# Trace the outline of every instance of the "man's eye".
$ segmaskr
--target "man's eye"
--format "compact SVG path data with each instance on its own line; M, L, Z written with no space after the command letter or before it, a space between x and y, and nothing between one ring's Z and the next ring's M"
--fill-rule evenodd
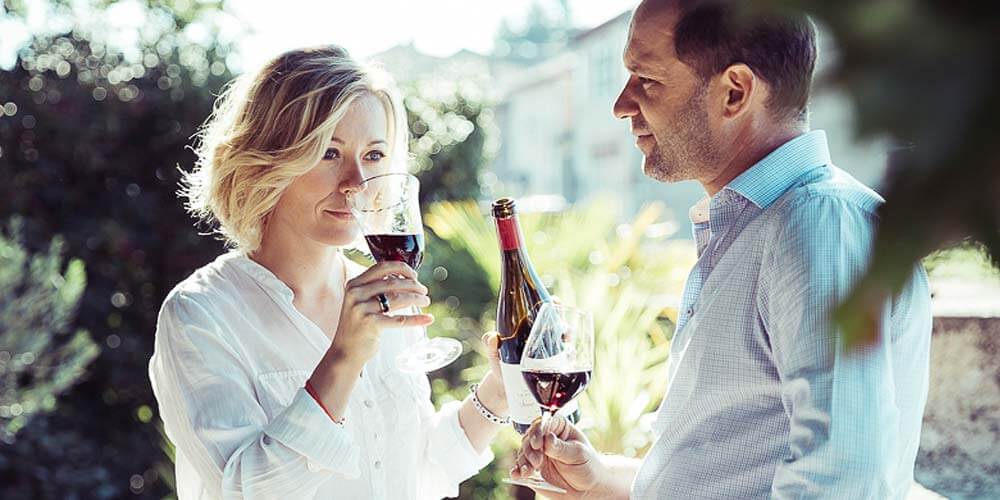
M339 158L340 154L338 150L334 148L328 148L324 154L323 159L326 160L330 160L334 159Z
M648 78L642 77L637 77L637 82L644 86L645 86L649 84L654 83L654 80Z
M372 151L367 154L365 159L369 161L377 162L385 158L385 154L383 152L375 150L377 151Z

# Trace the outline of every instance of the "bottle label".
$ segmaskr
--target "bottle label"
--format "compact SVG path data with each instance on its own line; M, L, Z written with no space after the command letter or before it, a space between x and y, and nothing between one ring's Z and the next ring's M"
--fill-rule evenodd
M528 425L541 414L541 408L530 392L521 372L520 364L510 364L501 362L501 370L511 418L516 423Z

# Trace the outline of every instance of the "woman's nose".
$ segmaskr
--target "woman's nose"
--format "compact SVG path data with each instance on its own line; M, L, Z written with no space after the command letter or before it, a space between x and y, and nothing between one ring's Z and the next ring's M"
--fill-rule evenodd
M352 161L350 165L345 165L345 175L341 180L339 187L340 191L345 195L354 194L363 190L363 184L364 179L359 164Z

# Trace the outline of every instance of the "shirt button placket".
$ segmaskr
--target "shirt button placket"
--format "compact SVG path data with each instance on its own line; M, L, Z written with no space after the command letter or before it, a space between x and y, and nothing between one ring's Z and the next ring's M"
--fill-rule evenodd
M386 498L385 483L385 473L382 462L378 457L374 457L372 464L371 484L372 486L373 498L380 499ZM367 397L363 402L364 407L369 410L374 409L374 401ZM377 426L377 415L369 414L367 417L369 422L373 422ZM376 443L379 437L378 432L373 432L372 435ZM378 446L371 447L378 453Z
M375 459L373 463L372 482L374 497L379 499L386 498L385 486L386 486L385 474L381 460Z

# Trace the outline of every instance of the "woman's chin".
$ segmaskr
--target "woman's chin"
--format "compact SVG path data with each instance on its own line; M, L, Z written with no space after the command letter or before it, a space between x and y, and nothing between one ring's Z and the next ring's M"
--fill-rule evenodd
M350 245L358 240L360 236L359 232L356 227L351 228L346 228L338 230L328 230L324 231L320 238L316 238L326 245L338 247L344 247Z

